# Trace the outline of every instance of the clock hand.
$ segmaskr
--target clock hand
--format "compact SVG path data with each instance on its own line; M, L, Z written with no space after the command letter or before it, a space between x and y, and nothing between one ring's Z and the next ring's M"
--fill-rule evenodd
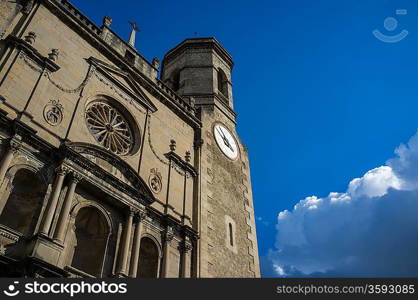
M221 136L223 140L225 145L233 152L235 152L225 135L222 129L223 128L216 128L219 133Z
M220 128L220 129L224 138L226 139L226 137L221 127Z
M222 130L220 132L219 128L216 128L218 132L221 136L221 137L223 140L225 145L229 147L229 142L228 140L223 133Z
M220 131L218 127L216 128L219 134L221 135L222 139L226 140L225 139L225 136L222 131L223 130Z
M224 144L233 152L234 152L234 148L233 150L232 146L226 138L224 141Z
M228 139L225 135L222 129L222 128L217 127L216 129L221 136L221 137L223 140L225 145L233 152L235 152L233 148Z

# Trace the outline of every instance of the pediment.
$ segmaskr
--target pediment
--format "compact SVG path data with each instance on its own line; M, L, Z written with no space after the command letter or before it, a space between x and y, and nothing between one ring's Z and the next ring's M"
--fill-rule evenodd
M71 156L75 162L83 165L84 167L97 174L108 174L105 176L101 176L102 178L107 177L112 180L108 181L119 188L124 188L125 191L138 197L148 203L152 203L155 199L151 191L146 183L137 173L132 167L119 157L108 151L100 147L86 143L74 143L68 142L63 146L67 151L67 156ZM91 168L87 166L91 164Z
M157 108L149 98L142 90L140 86L134 79L130 73L123 70L115 66L106 63L94 57L90 57L88 60L96 69L96 73L103 77L107 80L113 85L117 88L124 92L129 97L136 101L152 112L157 111Z

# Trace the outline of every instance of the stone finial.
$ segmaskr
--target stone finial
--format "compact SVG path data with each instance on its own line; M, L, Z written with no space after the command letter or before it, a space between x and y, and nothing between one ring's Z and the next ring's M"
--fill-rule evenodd
M152 61L152 66L153 64L154 68L158 69L160 64L160 62L159 58L155 57L154 57Z
M194 97L190 96L189 99L189 103L192 108L196 107L195 106L195 102L196 102Z
M24 5L22 12L25 14L29 14L32 9L34 4L34 0L28 0Z
M176 149L176 142L173 138L171 141L170 139L170 146L169 146L171 151L174 152Z
M49 59L55 62L58 58L59 54L59 49L52 49L50 53L48 55Z
M191 155L190 151L186 151L185 155L185 159L187 163L190 163L191 159Z
M35 42L36 38L37 37L35 32L32 31L28 33L24 38L25 41L31 45Z
M112 22L112 20L110 16L105 16L103 19L103 26L110 27L110 26Z
M138 32L140 31L135 22L128 22L132 27L132 28L129 39L128 44L135 48L135 42L136 36L136 32Z

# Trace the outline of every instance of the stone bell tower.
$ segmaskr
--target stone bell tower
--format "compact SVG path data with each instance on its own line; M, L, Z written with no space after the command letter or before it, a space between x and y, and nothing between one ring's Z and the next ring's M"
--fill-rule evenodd
M215 105L228 111L229 115L234 118L232 93L231 74L233 66L232 56L213 38L193 38L184 41L165 55L162 69L161 78L165 83L181 96L195 98L196 104L201 105Z
M236 116L233 103L231 75L233 64L232 57L215 38L193 38L187 39L171 50L164 57L160 79L173 90L197 108L202 126L200 134L195 138L195 166L198 166L200 189L198 193L195 215L199 221L195 229L200 233L200 237L196 259L198 277L260 277L259 263L248 155L247 149L239 139L236 129Z

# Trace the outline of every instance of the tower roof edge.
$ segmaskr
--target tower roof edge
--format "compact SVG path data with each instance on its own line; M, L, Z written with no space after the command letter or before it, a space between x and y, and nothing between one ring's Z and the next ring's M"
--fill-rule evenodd
M226 61L232 70L233 65L234 65L231 54L222 46L220 42L215 39L217 38L211 37L198 37L194 38L188 38L184 40L176 46L167 52L164 56L164 61L167 62L178 55L178 54L182 52L186 49L192 49L211 48L215 51Z

